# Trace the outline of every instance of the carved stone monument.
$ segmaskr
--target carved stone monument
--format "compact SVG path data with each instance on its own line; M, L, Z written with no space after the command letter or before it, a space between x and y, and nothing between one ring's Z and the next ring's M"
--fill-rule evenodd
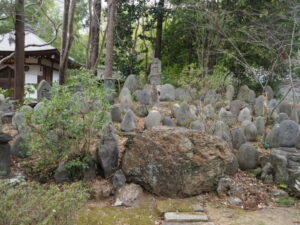
M151 67L149 78L150 80L150 84L159 85L160 85L161 79L161 62L158 58L154 58L152 62Z
M37 90L37 98L39 102L44 98L50 99L51 97L51 92L50 94L51 89L51 85L45 80L42 80L39 84Z

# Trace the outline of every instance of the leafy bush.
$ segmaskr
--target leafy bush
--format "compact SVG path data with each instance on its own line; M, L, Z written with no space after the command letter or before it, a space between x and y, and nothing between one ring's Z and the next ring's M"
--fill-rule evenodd
M87 190L81 183L75 183L59 187L55 185L51 185L47 186L36 183L24 183L14 187L3 182L0 182L0 224L11 225L23 225L36 224L51 225L55 224L64 225L74 225L74 213L83 206L89 197Z
M288 198L282 198L278 200L277 199L277 204L280 206L285 207L289 207L294 206L296 202L294 201L296 200L291 197L286 197Z
M215 66L214 70L212 75L203 76L203 71L200 67L199 69L195 64L191 64L185 67L181 72L179 67L175 65L175 66L164 69L163 76L163 83L172 83L175 87L187 85L198 90L202 90L213 89L219 91L223 91L226 86L232 83L231 74L226 68L221 65Z
M103 127L109 123L110 119L108 112L110 107L107 101L105 91L103 87L99 85L97 78L86 71L73 71L69 77L69 83L63 86L54 84L51 90L51 99L44 99L42 105L36 110L25 115L28 128L28 135L26 137L31 154L31 159L27 166L29 170L27 172L38 175L45 178L52 176L54 170L57 166L59 162L66 162L68 169L77 168L87 168L91 150L98 143L98 139Z

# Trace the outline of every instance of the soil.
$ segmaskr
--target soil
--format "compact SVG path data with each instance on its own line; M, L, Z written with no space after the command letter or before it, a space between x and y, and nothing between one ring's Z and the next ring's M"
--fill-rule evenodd
M300 207L270 207L259 210L250 211L248 210L238 209L226 207L221 206L216 204L211 203L206 205L206 212L211 220L217 225L300 225Z

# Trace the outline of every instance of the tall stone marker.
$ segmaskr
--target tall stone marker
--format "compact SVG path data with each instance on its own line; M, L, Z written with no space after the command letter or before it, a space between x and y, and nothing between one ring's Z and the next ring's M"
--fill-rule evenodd
M150 84L155 85L160 85L161 81L161 62L158 58L154 58L151 65L151 69L149 78L150 80Z

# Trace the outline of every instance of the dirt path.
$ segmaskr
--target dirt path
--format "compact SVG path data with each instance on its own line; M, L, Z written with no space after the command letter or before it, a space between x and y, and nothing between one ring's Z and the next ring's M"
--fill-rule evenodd
M280 207L275 207L252 211L247 211L240 209L234 209L223 207L218 206L211 203L206 206L206 211L210 219L217 225L300 225L300 208L296 208L292 207L288 208Z

